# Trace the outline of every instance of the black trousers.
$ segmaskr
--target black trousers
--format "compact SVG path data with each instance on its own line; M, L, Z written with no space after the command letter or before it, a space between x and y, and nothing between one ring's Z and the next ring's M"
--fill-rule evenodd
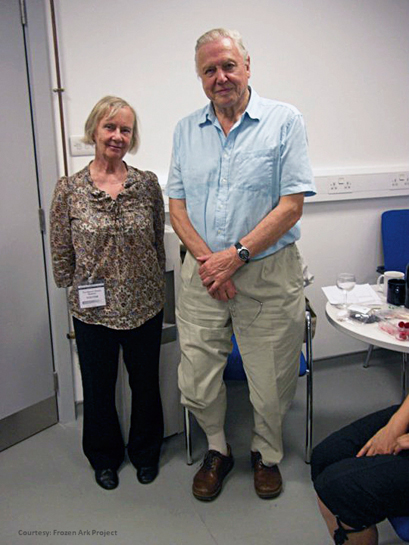
M94 469L119 468L125 457L125 445L121 432L115 402L115 393L118 370L118 361L120 346L123 350L123 359L129 375L129 383L132 394L131 419L127 449L129 458L135 467L151 466L158 464L163 436L163 417L159 386L159 360L163 315L163 311L139 327L131 330L115 330L103 326L87 324L74 317L74 326L81 370L84 397L83 444L84 453Z
M409 451L405 450L397 455L383 455L355 457L365 443L382 427L386 424L400 406L396 405L361 418L331 435L314 448L311 461L311 472L316 492L325 505L346 524L357 529L371 526L389 517L409 515Z

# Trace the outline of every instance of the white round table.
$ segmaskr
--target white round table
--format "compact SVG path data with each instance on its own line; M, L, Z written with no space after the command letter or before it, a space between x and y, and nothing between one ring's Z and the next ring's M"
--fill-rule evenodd
M384 331L380 329L377 322L370 324L363 324L350 320L340 320L336 318L339 312L339 308L327 302L325 310L327 319L334 327L340 331L357 339L365 342L372 346L376 346L390 350L402 353L402 398L406 397L407 388L406 384L407 370L407 364L409 349L409 341L401 341Z

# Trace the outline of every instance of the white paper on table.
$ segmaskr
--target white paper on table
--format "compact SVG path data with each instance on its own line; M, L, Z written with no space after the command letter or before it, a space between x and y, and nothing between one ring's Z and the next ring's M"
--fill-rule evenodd
M365 284L361 285L356 285L352 290L347 293L347 304L374 305L381 305L382 303L378 295L369 284ZM345 301L345 296L343 291L336 286L330 286L326 287L321 287L328 300L331 304L336 305L343 304Z

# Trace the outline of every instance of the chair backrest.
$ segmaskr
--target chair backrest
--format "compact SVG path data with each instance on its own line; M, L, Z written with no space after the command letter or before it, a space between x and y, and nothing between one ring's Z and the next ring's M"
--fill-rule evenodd
M405 542L409 542L409 517L390 517L389 520L398 536Z
M381 224L384 261L384 267L385 271L392 270L406 272L406 267L409 262L409 209L402 209L400 210L393 210L387 211L382 214Z

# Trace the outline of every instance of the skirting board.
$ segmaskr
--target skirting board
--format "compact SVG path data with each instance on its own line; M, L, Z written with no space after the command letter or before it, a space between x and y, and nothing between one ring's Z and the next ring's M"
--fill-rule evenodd
M0 451L4 450L29 437L57 423L58 419L57 405L55 395L34 405L20 411L5 418L0 421Z

